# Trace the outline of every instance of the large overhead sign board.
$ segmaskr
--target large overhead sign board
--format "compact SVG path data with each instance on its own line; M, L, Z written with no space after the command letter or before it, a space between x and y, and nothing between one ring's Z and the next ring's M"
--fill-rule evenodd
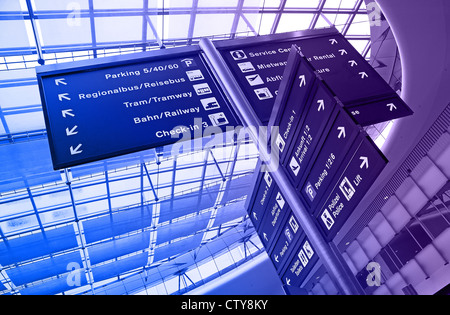
M55 170L142 150L172 144L188 134L190 139L201 137L206 127L217 127L225 132L227 126L237 126L238 123L221 89L212 75L198 48L193 47L146 53L130 57L106 58L80 64L64 66L47 66L38 68L38 78L53 161Z
M412 114L411 110L396 93L348 41L344 36L334 29L326 29L273 35L261 36L256 38L240 39L229 41L223 41L216 44L229 68L263 124L268 124L274 103L277 96L292 44L298 45L314 69L323 79L334 95L339 97L347 112L352 115L360 125L366 126L407 116ZM301 78L301 82L306 85L308 78Z

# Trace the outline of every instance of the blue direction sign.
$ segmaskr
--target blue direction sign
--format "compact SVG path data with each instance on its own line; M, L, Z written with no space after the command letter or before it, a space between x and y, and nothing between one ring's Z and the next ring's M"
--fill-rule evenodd
M353 108L348 112L354 114L354 118L360 125L365 126L407 116L413 113L397 94L344 37L336 29L320 30L262 36L255 38L219 42L215 45L220 51L225 61L263 124L267 124L278 93L291 48L293 44L298 46L316 71L331 89L334 95L338 96L344 106ZM369 105L376 101L384 100L390 98L396 101L396 110L378 112L379 107Z
M205 127L217 127L225 132L227 126L237 126L238 122L220 88L200 54L199 48L183 48L116 58L106 58L99 61L91 61L59 66L46 66L38 69L38 78L53 161L55 169L65 168L106 158L175 143L181 139L190 139L202 137Z
M312 88L316 80L316 76L313 69L310 66L299 54L292 54L293 58L288 62L291 66L290 74L288 75L288 79L283 81L284 85L281 89L281 93L276 102L274 109L279 116L275 120L275 125L278 126L278 134L275 142L279 150L279 156L280 162L283 162L295 135L297 127L302 121L305 116L306 105L310 96Z
M281 279L285 285L295 287L300 287L315 265L318 262L319 258L315 251L312 243L305 237L299 241L289 260L291 261L287 265Z
M299 187L300 193L312 213L316 207L321 206L326 196L327 189L337 174L340 166L355 140L360 130L360 129L343 109L339 109L337 116L329 131L317 157L313 162L309 172L302 179Z
M291 212L289 206L286 201L281 191L277 187L271 197L264 215L263 220L258 230L258 233L263 244L265 248L269 248L280 229L286 213Z
M252 198L251 206L248 208L249 216L255 227L258 230L261 223L262 223L265 212L270 202L273 191L278 190L278 187L269 172L265 172L260 174L257 182L255 195Z
M289 154L289 158L285 164L287 172L295 187L299 184L313 157L317 147L322 140L322 136L329 125L329 121L336 117L337 113L337 106L335 98L331 94L321 81L318 80L313 88L312 97L309 102L302 126L298 129L292 149Z
M332 239L338 232L355 209L387 164L387 160L370 138L361 134L353 147L349 152L348 156L338 172L339 176L335 183L328 192L328 197L324 205L318 212L316 210L317 221L327 239Z
M270 252L270 257L274 265L278 272L281 272L284 265L285 264L297 241L304 233L300 226L298 221L292 211L289 212L287 216L284 224L282 229L278 233L278 238L275 243L275 244Z

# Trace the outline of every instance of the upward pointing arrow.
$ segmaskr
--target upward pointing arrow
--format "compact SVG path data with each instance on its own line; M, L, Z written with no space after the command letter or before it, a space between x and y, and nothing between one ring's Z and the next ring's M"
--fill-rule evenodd
M256 220L258 221L258 219L256 214L254 211L253 216L255 219Z
M339 51L343 57L343 55L347 55L348 54L346 50L344 49L340 49Z
M391 112L394 110L397 110L397 106L396 108L395 104L391 103L386 105L388 106L386 107L389 107Z
M362 79L367 78L368 78L368 74L365 72L361 72L358 74L360 74Z
M346 132L345 127L338 127L338 129L340 132L338 136L339 140L341 137L346 138Z
M55 79L55 82L56 86L63 85L67 85L66 81L65 83L65 78L58 78L60 79Z
M333 38L333 39L328 40L331 42L331 46L332 45L338 44L338 41L337 40Z
M265 233L263 233L263 236L266 241L268 241L267 234Z
M317 102L319 105L318 109L319 113L320 111L324 111L325 109L325 105L324 100L320 100Z
M306 79L305 75L302 75L299 77L300 81L300 87L306 86Z
M360 167L362 169L365 167L367 170L369 167L369 162L368 157L360 157L360 160L362 161L362 165L361 163Z
M355 60L351 60L347 63L350 63L351 67L358 66L357 62Z

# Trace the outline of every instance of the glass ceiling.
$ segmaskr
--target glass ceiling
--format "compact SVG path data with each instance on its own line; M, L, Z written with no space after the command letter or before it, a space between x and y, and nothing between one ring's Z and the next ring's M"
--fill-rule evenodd
M0 6L0 294L182 294L220 276L263 252L263 248L244 210L245 197L251 192L258 155L256 148L245 136L221 147L209 148L199 147L184 155L172 156L169 148L161 148L57 172L52 170L42 109L34 68L39 65L82 60L170 47L196 44L202 36L219 40L333 26L343 33L364 57L370 59L370 26L364 0L1 0ZM386 137L381 130L376 136Z

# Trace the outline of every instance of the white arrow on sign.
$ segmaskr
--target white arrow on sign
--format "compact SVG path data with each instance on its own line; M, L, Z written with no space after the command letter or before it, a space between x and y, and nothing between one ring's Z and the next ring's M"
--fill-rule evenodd
M274 257L275 257L275 260L278 264L279 261L278 257L279 258L276 254Z
M70 152L72 156L75 155L81 154L84 151L80 150L82 146L82 144L80 144L75 148L74 149L72 145L70 148Z
M75 117L75 114L73 114L73 110L71 109L67 109L69 110L63 110L62 112L62 116L65 118L67 118L67 116Z
M347 63L350 63L351 67L358 66L357 62L355 60L351 60Z
M320 111L324 111L325 109L325 105L324 100L320 100L317 102L319 105L318 109L319 113Z
M397 106L396 108L395 104L391 103L386 105L388 106L386 107L389 107L391 112L394 110L397 110Z
M339 51L343 57L343 55L347 55L348 54L346 50L344 49L340 49Z
M265 233L263 233L263 236L266 241L268 241L267 234Z
M72 129L66 128L66 132L67 136L72 136L78 134L78 131L76 131L78 127L76 124Z
M259 220L258 219L255 212L254 211L253 216L255 219L255 220Z
M365 72L361 72L360 71L359 76L360 74L362 79L367 78L368 78L368 74Z
M63 93L65 94L60 94L58 95L59 101L67 100L69 101L71 100L68 93Z
M340 132L338 136L339 140L341 137L346 138L346 132L345 127L338 127L338 129Z
M300 87L306 86L306 79L305 75L302 75L299 77L300 81Z
M362 170L365 167L367 170L369 167L369 162L368 157L360 157L360 159L362 162L361 166L360 167Z
M333 38L334 39L329 39L329 40L331 43L331 45L338 44L338 41L337 40Z
M66 81L65 83L65 78L61 78L59 79L55 79L55 82L56 86L63 85L67 85Z
M288 278L286 278L286 283L289 287L291 285L290 282L292 281Z

